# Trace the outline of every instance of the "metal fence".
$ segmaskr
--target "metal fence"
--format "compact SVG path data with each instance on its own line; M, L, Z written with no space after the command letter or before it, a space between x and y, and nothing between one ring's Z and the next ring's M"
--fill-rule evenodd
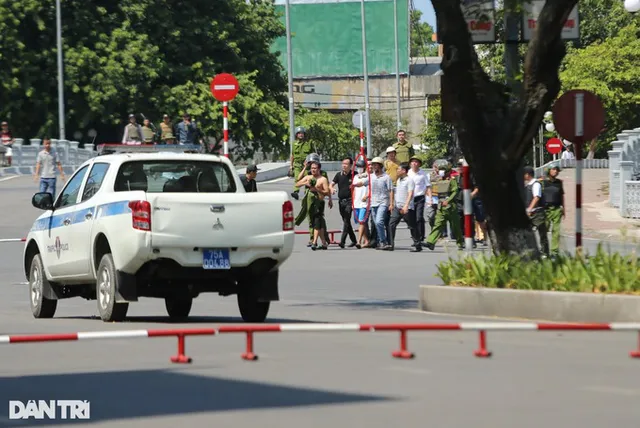
M640 218L640 127L633 130L625 130L616 136L617 140L612 142L612 150L608 151L609 159L609 191L610 197L609 202L612 207L618 208L621 216L635 219Z
M42 149L40 139L33 139L29 140L29 144L25 144L24 139L17 138L12 147L12 167L0 168L0 175L27 174L33 174L35 170L36 159L38 154ZM80 165L97 154L93 144L85 144L84 148L79 147L80 142L74 141L61 140L51 139L52 147L57 153L66 173L72 173Z

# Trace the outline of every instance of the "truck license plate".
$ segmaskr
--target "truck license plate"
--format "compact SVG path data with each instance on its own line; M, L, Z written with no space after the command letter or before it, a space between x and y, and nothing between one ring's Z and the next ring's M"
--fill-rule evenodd
M209 270L227 270L231 268L230 263L230 257L228 249L203 249L203 268Z

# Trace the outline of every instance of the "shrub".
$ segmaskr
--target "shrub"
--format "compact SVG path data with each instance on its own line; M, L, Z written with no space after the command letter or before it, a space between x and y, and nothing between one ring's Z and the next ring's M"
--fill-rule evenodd
M450 260L439 264L437 276L447 285L513 289L582 292L632 294L640 294L640 265L635 254L624 256L618 253L608 253L599 245L595 255L564 255L554 259L546 259L538 261L526 260L517 255L479 256L470 256L457 260Z

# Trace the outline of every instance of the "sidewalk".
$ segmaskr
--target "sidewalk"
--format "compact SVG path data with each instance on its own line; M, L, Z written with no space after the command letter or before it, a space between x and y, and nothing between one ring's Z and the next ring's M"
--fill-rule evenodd
M608 201L609 195L608 191L609 179L609 169L583 169L582 202L583 236L600 239L627 241L640 240L640 220L622 218L617 209L609 206ZM575 236L575 169L565 169L558 176L563 180L565 192L566 216L562 224L562 234Z

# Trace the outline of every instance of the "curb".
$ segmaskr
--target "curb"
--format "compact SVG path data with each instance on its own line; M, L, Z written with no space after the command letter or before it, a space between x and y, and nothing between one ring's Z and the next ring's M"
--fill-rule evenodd
M592 323L615 322L640 322L640 296L635 296L545 291L513 290L466 287L421 285L419 292L419 310L429 312L476 316L491 316L505 318L519 318L533 320L544 320L560 322L583 322Z

